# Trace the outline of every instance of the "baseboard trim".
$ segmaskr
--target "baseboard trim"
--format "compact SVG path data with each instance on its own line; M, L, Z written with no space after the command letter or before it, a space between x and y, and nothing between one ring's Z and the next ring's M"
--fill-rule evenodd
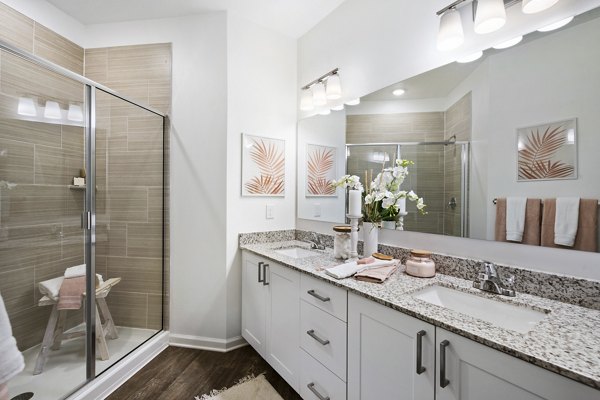
M160 332L137 349L109 369L94 380L67 398L67 400L104 399L107 397L148 363L169 346L169 332Z
M221 339L197 336L176 334L170 334L170 339L169 343L171 346L222 352L227 352L248 345L248 343L241 336L225 339Z

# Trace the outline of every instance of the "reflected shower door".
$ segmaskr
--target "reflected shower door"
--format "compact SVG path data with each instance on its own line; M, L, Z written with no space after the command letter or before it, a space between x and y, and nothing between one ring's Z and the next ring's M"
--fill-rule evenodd
M81 224L81 218L86 206L86 186L74 186L73 177L80 177L85 166L86 126L85 85L50 71L3 50L0 54L0 292L7 307L13 333L26 361L25 370L9 382L9 398L27 392L33 392L36 399L61 399L86 382L86 328L83 303L77 299L85 289L85 276L71 278L69 292L75 300L58 305L58 291L67 268L85 264L85 233ZM79 332L81 336L66 338Z
M106 276L111 285L99 296L105 296L107 314L103 313L100 306L101 319L109 330L106 343L96 342L96 374L101 373L162 329L163 279L163 118L113 95L97 89L95 98L96 122L96 271ZM108 354L105 354L104 346L108 346Z

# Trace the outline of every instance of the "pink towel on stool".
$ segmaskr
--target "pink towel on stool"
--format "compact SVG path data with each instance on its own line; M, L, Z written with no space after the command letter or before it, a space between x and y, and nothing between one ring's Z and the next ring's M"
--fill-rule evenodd
M81 277L67 278L64 279L59 291L59 297L57 307L58 310L74 310L81 309L83 293L85 292L86 280L86 276L79 276Z
M390 276L395 272L397 268L396 264L393 265L369 269L358 273L354 276L357 280L375 283L383 283Z

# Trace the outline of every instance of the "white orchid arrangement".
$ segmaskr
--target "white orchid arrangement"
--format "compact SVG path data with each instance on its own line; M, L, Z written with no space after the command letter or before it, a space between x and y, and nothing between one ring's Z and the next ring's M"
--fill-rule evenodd
M346 188L357 189L363 191L363 221L379 224L383 221L395 221L398 217L400 210L400 204L403 198L416 203L416 207L422 215L426 215L424 200L413 191L399 190L409 172L407 168L415 163L409 160L397 159L392 167L385 168L385 163L380 173L373 179L369 179L369 172L365 170L365 182L372 182L366 186L366 190L360 182L360 178L355 175L345 175L337 181L332 181L333 186Z

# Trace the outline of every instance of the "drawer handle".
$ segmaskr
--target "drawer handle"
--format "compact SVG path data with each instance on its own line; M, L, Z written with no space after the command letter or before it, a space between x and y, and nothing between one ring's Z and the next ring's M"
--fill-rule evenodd
M263 280L262 282L264 286L270 285L268 284L271 283L267 281L267 268L271 268L269 266L269 264L263 264Z
M426 371L426 366L425 368L422 364L422 338L426 335L426 331L424 330L420 330L422 331L417 332L417 358L416 373L419 375Z
M446 377L446 349L449 344L450 344L448 340L443 340L445 341L440 342L440 387L443 388L447 387L450 383L450 382Z
M258 282L261 283L263 282L263 279L261 279L261 273L262 265L264 264L263 262L259 262L258 265L258 269L257 267L258 273Z
M327 302L331 300L330 297L324 297L316 293L315 290L308 290L307 293L312 296L323 302Z
M326 345L330 343L330 341L325 339L322 339L315 334L314 331L315 330L310 330L306 332L308 333L307 334L317 341L322 345Z
M319 393L315 387L315 384L312 382L307 385L307 386L312 393L316 395L319 400L330 400L330 397L328 396L324 396Z

